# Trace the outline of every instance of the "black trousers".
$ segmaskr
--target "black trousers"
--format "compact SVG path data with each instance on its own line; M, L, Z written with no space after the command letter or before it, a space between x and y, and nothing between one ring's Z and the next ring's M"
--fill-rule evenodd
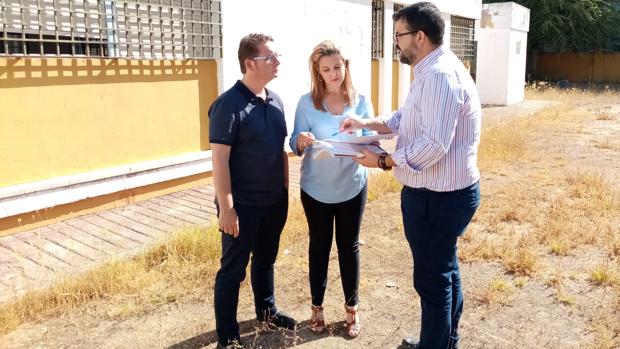
M284 192L280 201L272 205L266 206L242 205L235 202L235 207L239 222L239 234L237 238L221 232L222 240L222 249L221 266L216 276L215 283L214 298L216 329L220 343L225 346L229 340L239 339L239 327L236 316L240 287L240 283L246 278L246 268L251 258L251 284L254 295L255 310L258 320L274 314L278 311L275 304L274 285L274 265L278 252L280 236L286 221L288 209L288 193Z
M316 200L302 190L301 199L307 219L310 234L309 253L309 275L311 290L312 304L318 306L322 305L326 288L329 258L334 232L334 222L336 227L335 231L342 285L344 293L346 305L351 306L357 305L359 300L358 292L360 269L359 246L359 236L362 217L367 197L367 185L357 196L347 201L339 203L324 203Z

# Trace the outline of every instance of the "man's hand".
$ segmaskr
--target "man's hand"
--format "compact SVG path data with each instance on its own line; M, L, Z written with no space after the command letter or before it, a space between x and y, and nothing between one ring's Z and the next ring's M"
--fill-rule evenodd
M378 158L379 156L377 154L366 149L363 149L363 152L364 156L359 158L354 158L355 161L359 163L359 164L369 168L374 168L379 167L378 164Z
M339 128L340 132L351 132L359 130L363 128L366 128L366 122L365 120L353 117L349 117L342 121Z
M238 218L235 208L226 209L220 210L218 221L219 225L219 229L225 233L231 235L236 238L239 234L239 225Z

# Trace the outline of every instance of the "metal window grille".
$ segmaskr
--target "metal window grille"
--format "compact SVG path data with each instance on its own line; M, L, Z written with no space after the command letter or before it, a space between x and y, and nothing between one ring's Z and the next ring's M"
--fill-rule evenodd
M372 58L384 58L384 0L372 0L372 42L371 46L372 54Z
M455 53L469 70L471 75L475 77L476 69L477 47L477 43L475 40L475 20L456 16L451 16L451 25L450 46L451 50Z
M392 53L394 61L395 60L399 60L400 58L400 51L399 51L395 42L393 42L393 48ZM400 4L394 3L393 9L394 13L396 13L401 10L405 6ZM395 21L393 24L393 34L395 34Z
M0 0L0 55L9 56L78 56L101 57L122 57L144 59L168 59L187 58L198 59L217 58L222 56L222 26L221 1L217 0L18 0Z

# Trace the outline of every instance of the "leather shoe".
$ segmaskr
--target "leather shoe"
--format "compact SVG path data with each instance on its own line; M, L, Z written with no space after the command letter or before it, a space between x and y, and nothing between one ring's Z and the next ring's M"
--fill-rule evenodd
M401 348L404 349L418 349L419 347L419 343L416 337L405 337L402 342L401 344Z
M405 349L419 349L419 343L416 337L405 337L402 342L400 347L398 348ZM458 341L454 341L452 345L451 349L458 349Z
M298 324L297 321L285 313L278 311L276 314L268 316L266 319L259 319L259 321L264 322L268 325L272 325L279 328L291 330L295 330Z
M246 346L242 345L239 341L239 340L234 339L236 340L228 340L227 343L229 344L225 345L222 345L222 344L218 342L216 349L246 349Z

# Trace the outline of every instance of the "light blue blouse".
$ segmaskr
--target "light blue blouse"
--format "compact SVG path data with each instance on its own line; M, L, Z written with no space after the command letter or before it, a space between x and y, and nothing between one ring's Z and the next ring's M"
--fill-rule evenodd
M300 185L302 190L318 201L326 203L340 203L351 199L360 193L367 181L367 169L349 158L333 158L317 160L313 159L313 153L317 150L310 147L304 151L305 156L302 161ZM335 139L344 140L374 133L367 130L360 130L350 135L344 132L335 136L331 136L339 130L340 123L349 116L354 116L360 118L370 118L374 117L373 109L370 101L361 95L357 95L352 106L346 106L343 114L335 115L324 111L318 110L314 107L310 93L300 96L295 115L294 130L290 138L290 147L296 155L302 155L297 152L297 138L301 132L311 132L317 140Z

